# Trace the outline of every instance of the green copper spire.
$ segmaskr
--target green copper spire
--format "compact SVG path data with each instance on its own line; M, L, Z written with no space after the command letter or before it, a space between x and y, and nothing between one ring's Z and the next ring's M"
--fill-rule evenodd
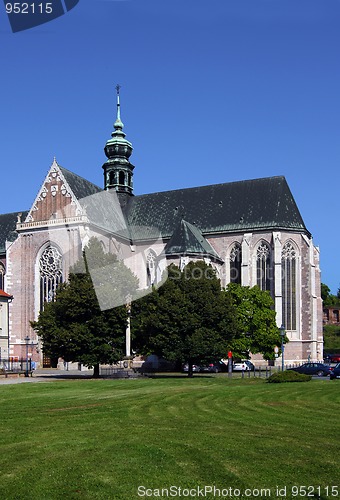
M120 101L120 85L116 85L117 99L117 116L114 125L114 130L111 135L113 137L107 141L104 150L108 160L103 164L104 174L104 185L106 190L111 189L115 189L119 193L123 193L132 195L133 187L132 179L134 166L130 163L129 159L133 150L132 144L125 139L126 134L122 131L124 126L121 120Z
M117 97L117 116L116 120L114 124L114 127L117 131L118 129L122 130L124 126L124 125L121 120L120 111L120 90L121 86L118 84L116 85Z

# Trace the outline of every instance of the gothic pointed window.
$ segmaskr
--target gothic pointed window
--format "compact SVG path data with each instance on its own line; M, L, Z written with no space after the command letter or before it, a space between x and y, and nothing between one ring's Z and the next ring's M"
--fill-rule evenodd
M147 255L147 260L146 258L147 264L146 268L147 276L147 287L151 286L155 283L156 275L156 257L155 253L151 250L150 250Z
M50 245L45 248L42 254L39 261L40 285L40 310L43 310L44 304L46 302L50 302L54 299L56 290L59 284L62 283L62 256L58 249Z
M270 291L271 289L270 275L271 267L271 253L269 245L265 242L261 242L257 249L256 258L257 286L262 290L266 290Z
M235 243L230 252L230 282L233 283L241 284L241 268L242 256L241 245L237 243Z
M296 330L297 326L296 320L297 310L297 267L296 263L297 257L295 248L291 242L287 242L284 246L282 252L282 262L281 260L282 268L282 319L286 330Z
M0 264L0 290L4 290L4 284L5 272L5 268L3 264L1 262Z

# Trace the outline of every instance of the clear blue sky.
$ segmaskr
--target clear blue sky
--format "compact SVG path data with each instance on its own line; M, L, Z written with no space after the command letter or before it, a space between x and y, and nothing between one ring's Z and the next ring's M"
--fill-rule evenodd
M115 115L115 84L121 83L122 118L127 136L135 148L131 162L136 165L134 180L135 194L275 175L286 176L306 224L321 249L322 281L328 284L334 294L340 285L339 167L340 163L340 0L80 0L79 4L67 14L45 25L13 35L4 8L0 6L1 80L0 148L1 182L0 213L29 209L55 155L60 164L99 185L103 185L102 165L105 159L103 148L110 135Z

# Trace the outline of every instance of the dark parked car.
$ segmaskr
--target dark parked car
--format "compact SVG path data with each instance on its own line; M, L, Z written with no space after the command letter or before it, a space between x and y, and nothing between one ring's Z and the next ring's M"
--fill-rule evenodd
M291 370L304 374L322 376L328 376L332 371L329 365L324 364L315 362L315 363L311 362L309 363L305 363L300 366L292 368L287 369Z
M215 373L224 372L228 371L228 367L223 361L219 360L205 365L198 365L194 364L193 367L193 372L202 372ZM183 370L184 372L188 372L189 367L187 362L183 366Z
M222 360L211 363L210 363L207 365L201 366L201 370L199 371L206 372L215 373L224 372L228 371L228 367Z
M340 363L339 363L331 370L330 375L330 379L332 380L336 379L340 379Z

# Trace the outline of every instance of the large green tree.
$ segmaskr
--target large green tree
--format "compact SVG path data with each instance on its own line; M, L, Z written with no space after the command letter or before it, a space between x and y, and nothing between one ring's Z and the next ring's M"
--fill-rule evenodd
M31 324L42 340L44 353L52 357L61 357L66 361L79 362L89 367L94 367L94 376L99 376L99 364L113 364L124 357L125 336L127 321L126 295L137 289L138 281L128 268L113 255L104 252L101 243L93 237L84 252L82 257L71 270L68 281L60 285L56 292L55 300L46 304L37 321ZM95 277L96 286L94 287L91 275Z
M142 354L156 354L176 363L189 362L189 376L192 376L192 364L207 363L227 356L227 351L232 350L235 357L248 357L250 353L262 353L266 360L274 357L274 347L282 342L275 321L275 313L270 295L257 287L251 288L232 284L225 290L221 290L221 284L213 268L202 261L190 262L181 273L177 266L171 265L168 269L168 279L161 287L134 303L132 309L132 323L135 334L135 347Z
M228 349L228 332L233 330L236 326L227 295L221 294L221 286L213 268L202 261L188 263L182 273L176 265L170 265L168 269L168 278L162 286L132 304L132 326L135 334L134 343L136 350L144 355L151 354L156 354L176 363L189 362L188 376L192 376L192 364L203 363L226 357Z
M237 325L236 331L238 335L233 335L230 341L230 346L234 357L246 358L251 354L261 353L266 360L275 358L274 347L281 345L281 338L279 330L276 325L276 314L273 300L268 291L261 291L257 285L252 288L231 283L227 287L224 293L228 296L234 308ZM287 336L284 342L288 342Z

